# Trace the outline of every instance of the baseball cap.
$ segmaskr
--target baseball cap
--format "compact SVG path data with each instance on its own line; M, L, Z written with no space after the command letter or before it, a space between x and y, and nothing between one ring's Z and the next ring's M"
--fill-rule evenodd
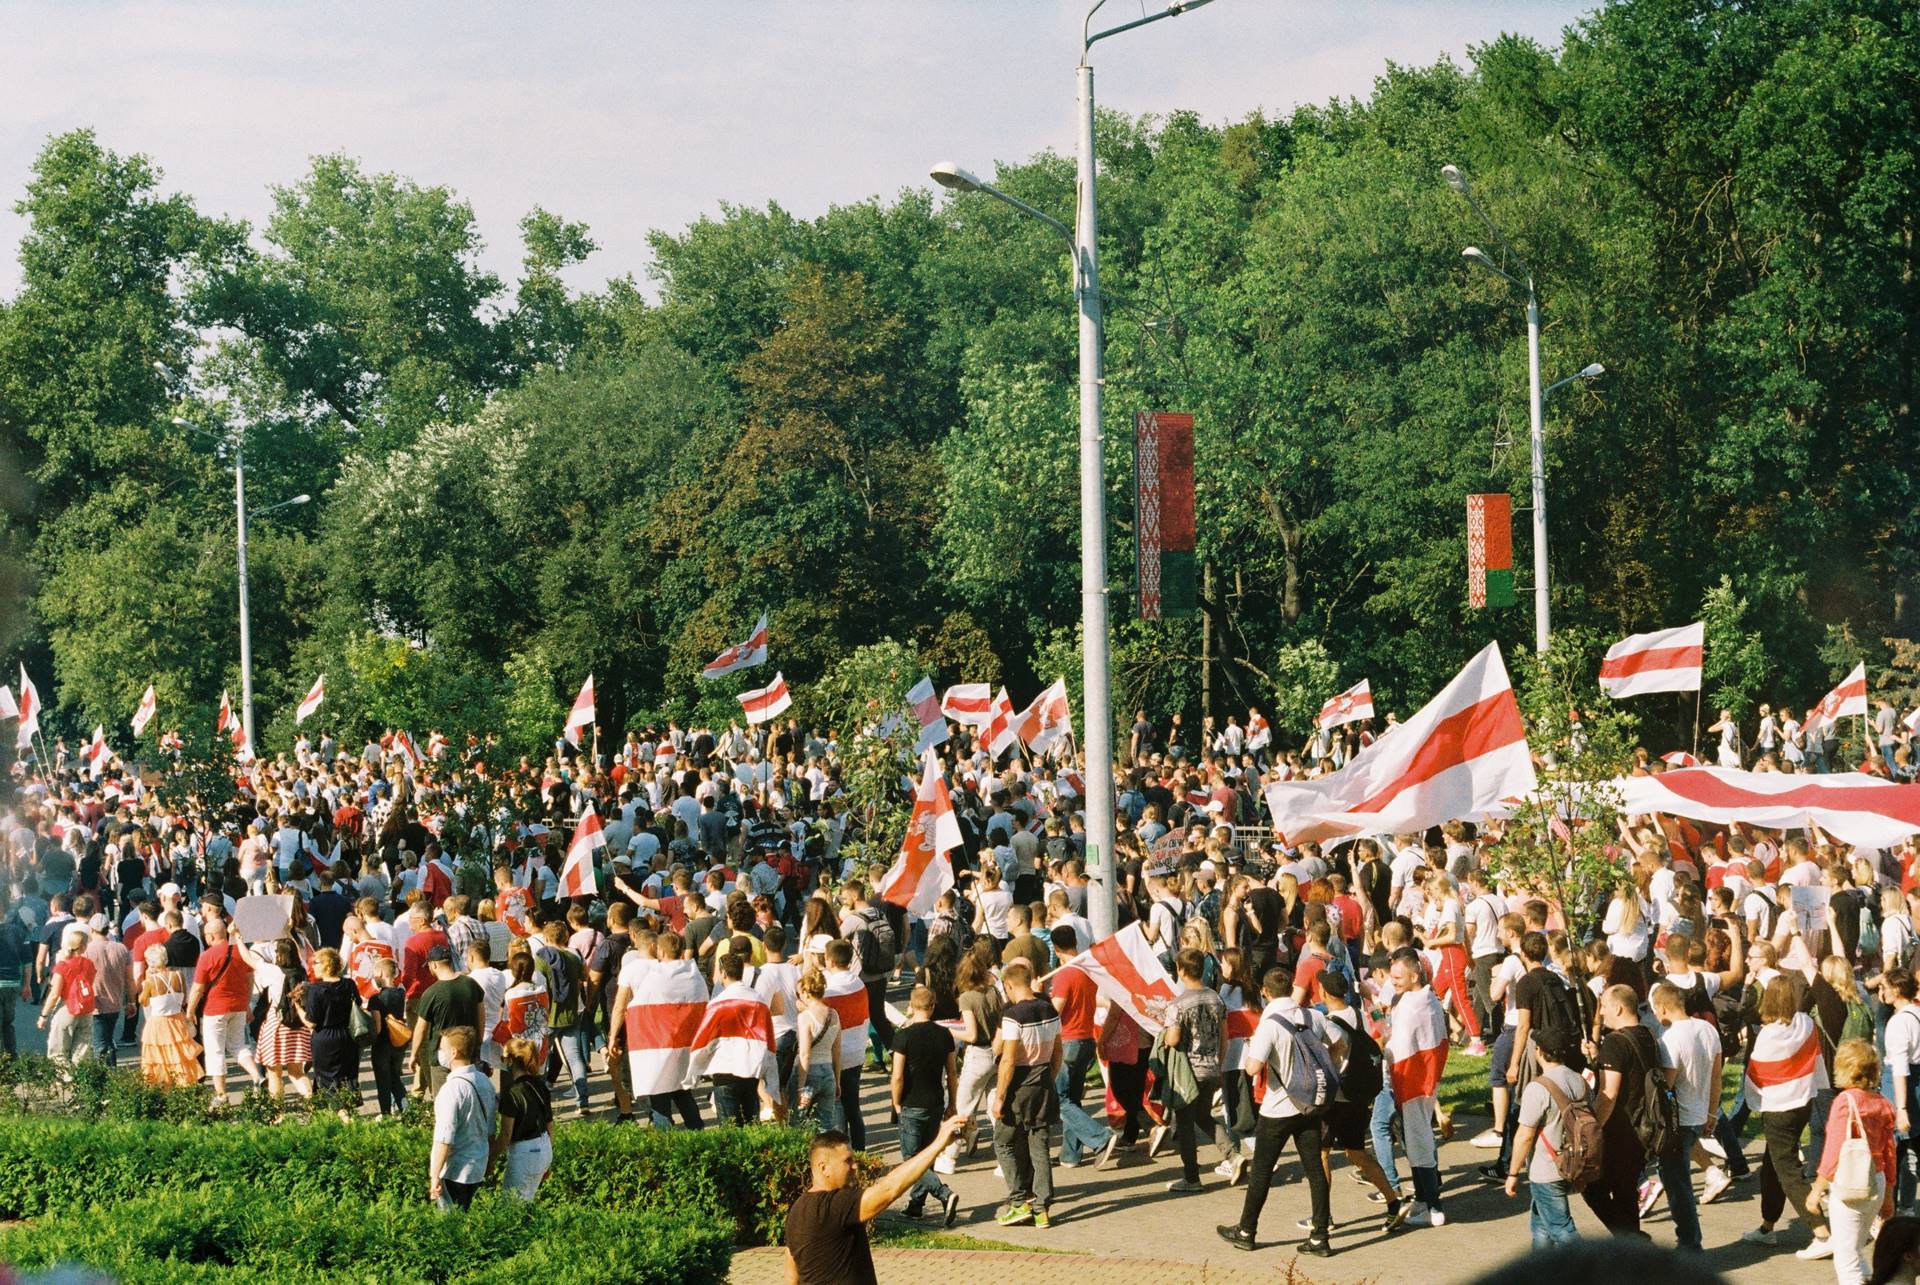
M452 958L450 950L446 945L435 945L428 950L425 958L427 963L440 962L450 963Z
M104 933L107 929L110 922L104 913L96 913L88 920L88 926L91 931L98 933Z
M170 881L164 884L158 889L157 896L163 899L170 897L180 897L184 892L178 884Z

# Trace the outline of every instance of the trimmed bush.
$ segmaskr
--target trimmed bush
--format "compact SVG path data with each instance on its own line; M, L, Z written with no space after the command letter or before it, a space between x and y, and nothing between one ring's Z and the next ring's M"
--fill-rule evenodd
M719 1285L727 1279L732 1241L726 1225L701 1212L635 1218L628 1211L541 1204L530 1206L486 1192L464 1214L442 1214L422 1200L337 1200L309 1195L290 1202L262 1200L257 1187L232 1184L197 1191L170 1192L63 1214L43 1223L0 1231L0 1259L30 1269L74 1262L112 1273L128 1285L164 1285L195 1280L235 1285L305 1285L313 1280L501 1285L537 1280L544 1285L682 1285Z

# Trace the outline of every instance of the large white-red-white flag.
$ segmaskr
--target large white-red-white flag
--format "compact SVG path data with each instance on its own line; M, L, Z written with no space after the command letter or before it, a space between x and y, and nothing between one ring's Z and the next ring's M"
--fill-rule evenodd
M1399 997L1392 1010L1387 1051L1391 1060L1391 1077L1396 1106L1419 1098L1435 1096L1445 1065L1449 1048L1447 1019L1443 1007L1430 988L1424 987Z
M1327 729L1353 722L1374 718L1374 708L1371 696L1369 680L1363 678L1359 683L1326 702L1316 719L1316 727Z
M403 728L395 731L391 743L391 752L403 759L408 773L417 770L423 762L422 756L408 733Z
M955 884L950 858L946 854L961 844L961 834L948 790L936 759L930 752L924 756L923 776L916 794L911 817L902 848L878 887L882 899L905 908L909 914L919 917L931 916L938 898Z
M1117 1004L1148 1033L1156 1036L1168 1022L1178 994L1174 982L1162 966L1153 947L1148 942L1138 920L1116 934L1097 942L1061 967L1083 969L1110 1003Z
M1863 661L1837 686L1824 697L1806 721L1806 729L1825 728L1846 717L1866 717L1868 710L1865 669Z
M995 694L982 738L991 756L996 759L1009 750L1017 746L1018 740L1014 728L1016 715L1005 687L1000 687Z
M1814 1091L1830 1087L1817 1030L1811 1016L1799 1012L1788 1023L1771 1022L1760 1027L1749 1052L1742 1089L1747 1103L1756 1112L1785 1112L1804 1105Z
M1070 706L1064 678L1059 678L1039 695L1014 721L1014 734L1036 754L1045 754L1054 744L1071 730Z
M741 693L736 697L742 706L748 724L764 723L784 712L791 706L791 695L782 675L777 672L772 681L766 687Z
M154 684L148 684L131 721L132 733L137 737L143 733L145 727L155 715L157 708L157 698Z
M709 990L693 959L649 963L640 970L640 978L624 1017L632 1092L638 1095L670 1093L689 1087L692 1044L706 1013Z
M1516 700L1496 644L1488 644L1427 706L1364 749L1339 771L1310 780L1269 784L1265 796L1277 830L1295 842L1359 834L1412 832L1453 819L1470 818L1501 806L1501 800L1528 796L1537 782Z
M713 996L691 1041L690 1078L695 1080L706 1075L730 1075L760 1080L770 1097L778 1097L778 1073L770 1006L758 994L736 982Z
M991 718L992 692L989 683L954 684L947 689L941 699L941 710L947 719L965 726L985 726Z
M594 681L591 672L587 677L570 710L563 729L563 738L577 749L580 744L579 731L596 723Z
M916 752L921 753L948 740L949 734L944 715L930 677L923 677L905 696L917 726Z
M859 1066L865 1057L870 1017L870 1004L868 991L858 973L827 970L824 975L823 1002L834 1011L841 1025L841 1059L843 1067Z
M598 892L593 854L607 843L600 819L590 804L581 814L559 875L562 894L569 897L590 896Z
M1653 693L1699 691L1703 677L1704 622L1697 622L1681 627L1628 636L1608 648L1599 671L1599 685L1610 696L1616 699Z
M41 707L41 701L35 688L23 665L20 672L20 691L17 703L16 715L18 719L17 746L23 750L30 745L32 736L38 732Z
M702 669L702 678L712 680L741 669L757 666L766 662L768 655L768 618L764 611L757 624L745 640L725 649Z
M296 727L319 710L323 702L325 694L325 679L323 673L316 678L315 683L296 709Z
M1848 844L1888 850L1920 830L1920 785L1890 783L1884 778L1860 772L1811 775L1758 772L1703 766L1617 780L1621 810L1627 815L1660 814L1726 825L1740 823L1768 829L1798 828L1810 821Z
M91 778L97 780L104 774L107 762L110 755L104 736L104 726L97 724L84 753Z

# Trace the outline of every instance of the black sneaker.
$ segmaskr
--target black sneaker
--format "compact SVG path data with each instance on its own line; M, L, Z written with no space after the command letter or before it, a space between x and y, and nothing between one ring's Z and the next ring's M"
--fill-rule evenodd
M1392 1234L1401 1230L1409 1211L1405 1202L1396 1200L1388 1202L1386 1216L1383 1229L1385 1234Z
M1334 1252L1328 1239L1320 1237L1311 1237L1299 1245L1297 1252L1322 1257L1332 1257Z
M943 1203L943 1226L950 1228L954 1226L958 1217L960 1205L960 1197L958 1192L950 1190Z
M1254 1235L1242 1229L1237 1225L1217 1225L1216 1230L1221 1239L1238 1249L1252 1251L1257 1247Z
M1476 1173L1481 1180L1489 1183L1504 1184L1506 1175L1496 1163L1490 1163L1476 1167Z
M925 1208L925 1201L923 1197L916 1200L910 1201L905 1208L906 1217L917 1219L923 1216Z

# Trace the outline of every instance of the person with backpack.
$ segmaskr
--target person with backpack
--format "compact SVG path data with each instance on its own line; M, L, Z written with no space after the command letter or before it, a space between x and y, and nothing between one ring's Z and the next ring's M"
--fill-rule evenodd
M580 957L565 945L567 924L560 918L551 918L542 923L539 932L528 939L531 952L545 980L550 999L548 1025L554 1048L568 1075L577 1110L582 1118L587 1114L589 1095L589 1027L582 1010L587 969Z
M1197 1155L1197 1134L1203 1121L1212 1140L1212 1102L1220 1087L1227 1011L1221 996L1204 982L1207 957L1197 949L1182 949L1174 960L1181 989L1171 1019L1162 1034L1162 1046L1167 1052L1169 1072L1169 1104L1173 1107L1175 1139L1183 1170L1182 1177L1166 1185L1169 1193L1186 1194L1202 1190ZM1184 1078L1175 1072L1177 1060L1184 1058L1188 1067Z
M1662 1075L1658 1047L1651 1032L1639 1020L1639 1000L1632 987L1620 983L1604 989L1597 1004L1602 1031L1594 1064L1596 1075L1595 1114L1604 1129L1602 1173L1582 1191L1583 1198L1608 1231L1620 1237L1639 1234L1638 1188L1647 1157L1663 1154L1678 1136L1661 1136L1647 1125L1660 1114L1660 1095L1655 1089L1666 1092L1668 1133L1672 1133L1672 1097Z
M1848 960L1837 953L1821 958L1817 972L1803 994L1802 1005L1813 1020L1820 1037L1821 1051L1831 1084L1834 1071L1834 1055L1841 1043L1849 1039L1864 1039L1872 1043L1875 1035L1874 1020ZM1819 1157L1825 1148L1825 1128L1835 1091L1830 1088L1816 1091L1812 1103L1809 1140L1802 1172L1807 1181L1812 1181Z
M1335 1149L1343 1151L1349 1163L1375 1187L1386 1206L1385 1233L1398 1232L1404 1220L1404 1208L1397 1189L1368 1147L1371 1111L1384 1085L1381 1049L1366 1028L1363 1016L1351 1003L1355 984L1345 975L1331 974L1324 977L1321 986L1329 1023L1339 1026L1346 1052L1339 1061L1340 1089L1327 1111L1323 1129L1322 1161L1331 1183L1331 1159Z
M885 914L870 903L866 883L854 877L841 886L843 909L839 925L843 936L853 943L856 969L867 992L874 1047L882 1052L883 1065L890 1053L894 1028L886 1013L885 995L887 984L898 962L899 942L891 923Z
M1911 970L1885 972L1881 979L1881 998L1892 1011L1885 1024L1884 1046L1887 1069L1890 1077L1898 1131L1895 1202L1897 1207L1908 1208L1916 1197L1916 1174L1920 1174L1920 1132L1911 1127L1920 1116L1920 1004L1916 1004L1920 982Z
M1252 1069L1259 1103L1254 1152L1247 1176L1248 1186L1238 1222L1216 1226L1217 1235L1236 1248L1251 1251L1257 1247L1257 1227L1280 1156L1289 1141L1295 1142L1309 1189L1312 1228L1298 1252L1331 1257L1329 1183L1321 1162L1323 1117L1338 1088L1337 1058L1346 1051L1339 1030L1329 1026L1325 1015L1294 1002L1291 970L1276 965L1265 972L1261 988L1266 1005L1243 1054L1244 1064Z
M1570 1195L1582 1191L1599 1176L1602 1165L1603 1131L1594 1113L1585 1078L1569 1064L1581 1054L1577 1035L1550 1029L1535 1037L1533 1045L1540 1069L1519 1096L1512 1163L1503 1183L1507 1196L1515 1198L1523 1170L1530 1186L1532 1246L1537 1250L1579 1239L1569 1204Z

